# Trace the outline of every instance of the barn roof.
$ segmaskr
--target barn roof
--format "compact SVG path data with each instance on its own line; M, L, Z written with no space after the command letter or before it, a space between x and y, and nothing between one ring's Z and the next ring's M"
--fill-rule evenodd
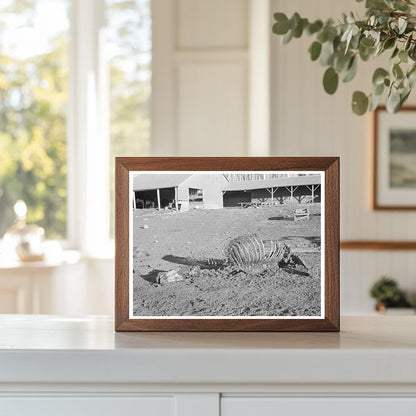
M296 176L284 177L269 179L254 180L246 181L234 181L226 182L223 189L225 191L235 191L248 190L269 188L278 187L292 186L313 185L317 185L321 183L321 175L316 175Z
M175 187L179 185L191 176L193 174L168 173L170 174L162 173L164 174L142 173L137 173L133 178L133 189L134 191L158 189Z
M248 190L269 188L291 186L316 185L321 183L321 175L307 175L305 176L297 176L283 177L271 179L232 181L225 180L222 187L222 191L231 191ZM193 174L171 173L137 173L133 178L133 191L160 189L176 187L188 179Z

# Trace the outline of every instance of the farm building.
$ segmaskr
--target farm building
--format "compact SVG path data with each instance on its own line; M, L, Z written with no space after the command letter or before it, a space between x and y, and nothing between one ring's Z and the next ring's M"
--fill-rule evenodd
M320 202L321 196L320 175L260 174L215 174L197 173L193 174L171 173L137 173L133 179L133 208L138 209L154 208L159 209L173 208L177 210L184 211L194 208L217 209L225 207L235 207L247 204L281 204L289 202L295 203Z
M217 209L223 207L223 203L222 190L226 180L224 175L210 174L190 174L171 173L167 174L137 174L133 180L134 206L136 209L149 208L166 209L164 208L175 208L182 211L186 211L193 208Z
M291 202L296 203L320 202L321 196L321 188L320 186L321 178L320 174L312 175L281 176L276 178L263 178L248 180L229 180L224 188L223 203L225 207L239 206L242 202L262 204L281 204Z

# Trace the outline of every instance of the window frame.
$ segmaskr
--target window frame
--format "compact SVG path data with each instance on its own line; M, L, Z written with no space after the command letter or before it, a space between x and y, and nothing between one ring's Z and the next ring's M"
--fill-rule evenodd
M105 52L105 0L72 0L71 5L70 51L69 108L67 117L68 209L67 236L66 247L79 250L83 256L98 258L111 258L114 254L114 243L109 234L109 162L108 73Z

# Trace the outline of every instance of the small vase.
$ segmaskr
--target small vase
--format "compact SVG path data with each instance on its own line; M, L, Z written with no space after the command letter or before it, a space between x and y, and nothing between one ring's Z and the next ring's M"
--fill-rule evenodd
M16 215L16 219L14 223L4 235L4 243L12 253L13 251L21 261L41 261L44 257L44 229L35 225L27 225L26 220L27 208L25 202L20 200L15 203L14 210Z

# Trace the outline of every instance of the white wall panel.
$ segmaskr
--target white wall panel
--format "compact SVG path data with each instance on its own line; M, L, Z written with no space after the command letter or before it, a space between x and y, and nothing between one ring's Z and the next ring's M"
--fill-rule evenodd
M370 209L372 166L372 127L371 114L360 117L352 114L350 106L352 92L359 89L370 93L372 71L383 63L382 57L368 63L359 62L359 73L356 79L347 84L341 83L334 97L327 95L322 88L322 77L325 69L315 62L311 62L307 51L312 39L306 36L292 40L289 45L282 45L280 37L272 35L272 70L271 95L272 103L271 146L273 155L286 156L341 156L341 240L416 240L416 212L375 212ZM368 289L372 282L385 273L397 278L404 287L414 291L416 287L414 252L366 252L351 251L342 253L342 313L363 313L372 311L372 302L368 295ZM310 19L342 16L342 12L353 10L363 17L363 5L349 0L272 0L272 12L281 11L291 15L295 11Z
M246 67L244 62L203 62L182 63L178 71L178 83L179 87L178 96L178 126L179 152L181 156L213 156L217 155L230 156L244 155L245 151L246 119Z
M250 31L248 26L249 0L154 0L152 9L154 25L153 44L154 56L152 70L153 81L152 112L152 154L170 156L233 156L244 155L247 151L248 125L248 98L250 87L248 68Z
M399 281L402 288L408 295L409 299L412 303L416 303L416 287L414 270L416 270L416 257L412 252L408 252L362 251L343 251L341 254L341 308L343 315L348 314L353 315L374 312L375 301L369 297L369 292L371 287L375 280L384 275L396 277Z
M247 4L248 0L178 0L178 23L177 27L178 33L178 48L182 49L187 48L195 49L216 48L224 48L228 47L237 48L244 48L247 46L248 34L247 28L248 24L248 8Z

